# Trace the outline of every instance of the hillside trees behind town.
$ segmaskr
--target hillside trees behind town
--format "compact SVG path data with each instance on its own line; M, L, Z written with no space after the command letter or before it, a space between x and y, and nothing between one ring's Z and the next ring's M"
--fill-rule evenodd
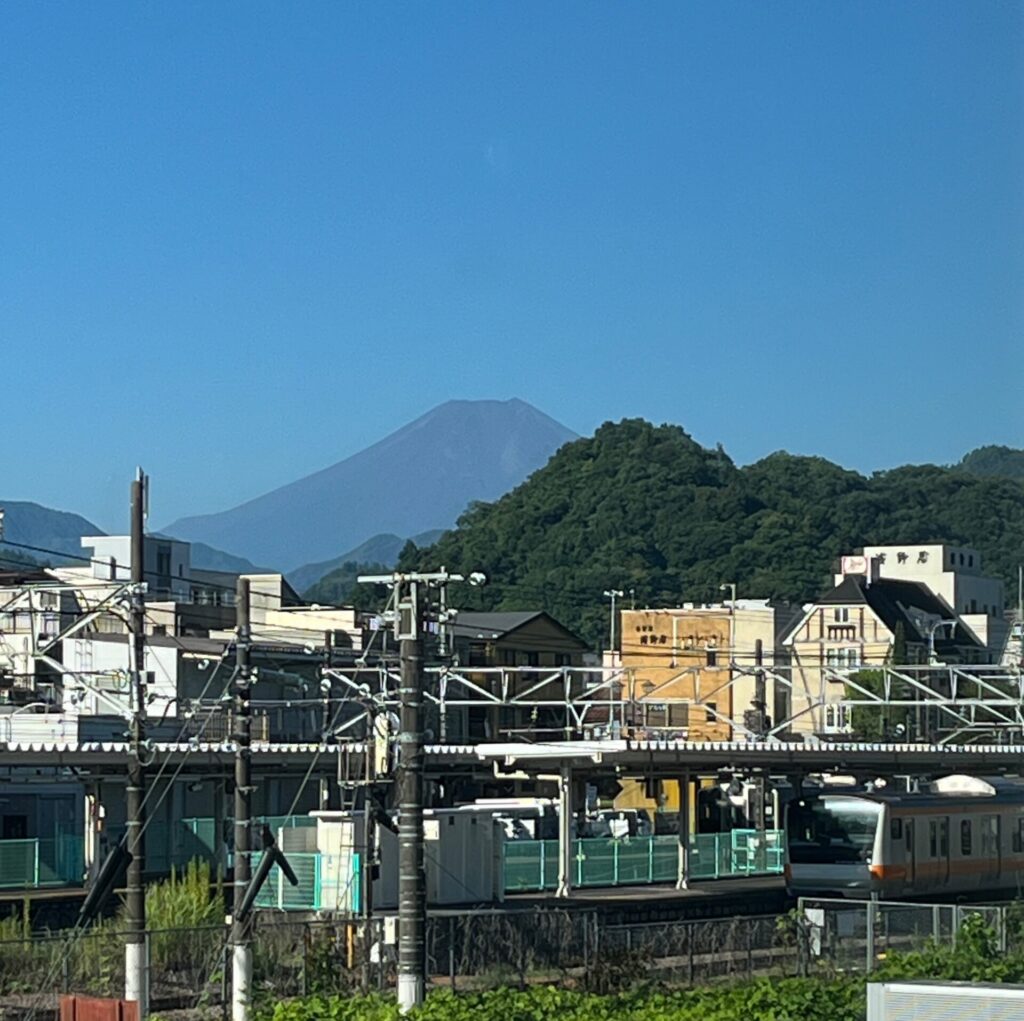
M721 584L735 581L739 597L807 601L827 588L839 555L867 544L946 542L971 545L981 551L988 572L1015 582L1017 564L1024 562L1024 482L1005 477L980 477L954 467L907 466L866 477L822 459L779 452L741 468L721 449L704 449L679 427L632 419L603 425L594 435L566 445L526 482L496 502L475 504L432 547L405 547L398 566L403 569L483 570L490 579L484 588L459 590L457 603L466 609L546 609L596 646L607 643L608 612L602 591L615 587L642 606L722 599Z
M998 476L1024 479L1024 449L1016 449L1005 446L987 445L976 449L968 453L959 463L959 468L980 476Z

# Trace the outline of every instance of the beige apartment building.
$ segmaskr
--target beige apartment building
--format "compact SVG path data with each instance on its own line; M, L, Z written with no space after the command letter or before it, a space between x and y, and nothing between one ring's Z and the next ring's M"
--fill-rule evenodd
M687 604L673 608L623 610L620 615L621 663L633 710L632 733L642 736L679 738L694 741L739 739L764 728L751 714L763 712L772 720L776 712L774 685L766 678L764 706L755 705L758 665L770 670L778 661L776 637L780 612L763 600L738 600L719 604Z
M848 709L838 704L846 695L846 678L851 671L881 666L897 657L909 664L946 663L983 663L996 659L982 636L998 632L996 613L1002 613L1002 583L980 574L980 557L975 551L939 545L919 546L866 547L863 554L844 555L834 587L804 608L804 613L781 639L791 661L791 685L786 715L793 717L792 734L842 734L851 729ZM958 613L956 607L965 607L968 613ZM959 571L962 556L965 571Z

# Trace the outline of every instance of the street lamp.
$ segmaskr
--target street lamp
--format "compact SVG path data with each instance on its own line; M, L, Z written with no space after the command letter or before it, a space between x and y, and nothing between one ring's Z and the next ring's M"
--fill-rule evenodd
M616 589L610 589L603 592L603 596L610 599L610 638L609 651L614 653L615 645L615 622L616 600L624 596L624 592Z
M940 627L947 626L955 627L958 622L956 619L941 619L932 623L928 630L928 661L930 666L937 662L935 652L935 636L936 632Z
M737 584L733 582L723 583L718 587L721 592L729 591L730 595L729 605L730 609L729 659L731 664L735 658L735 620L736 600Z

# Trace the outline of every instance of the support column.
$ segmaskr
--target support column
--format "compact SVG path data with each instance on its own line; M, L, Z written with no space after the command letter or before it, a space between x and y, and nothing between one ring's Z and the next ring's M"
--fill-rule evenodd
M573 807L573 772L571 766L562 765L559 787L559 857L558 887L555 895L560 898L567 898L571 896L572 882L574 818Z
M690 808L690 775L687 769L678 780L679 788L678 862L677 881L677 889L684 890L688 889L689 879Z

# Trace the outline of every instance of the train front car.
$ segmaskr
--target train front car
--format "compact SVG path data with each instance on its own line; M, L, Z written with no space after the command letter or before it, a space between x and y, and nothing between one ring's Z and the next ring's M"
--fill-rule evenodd
M794 895L827 895L865 898L880 890L879 876L884 846L884 826L885 806L880 799L869 796L834 793L823 793L790 802L787 808L786 833L787 837L786 881L789 892Z

